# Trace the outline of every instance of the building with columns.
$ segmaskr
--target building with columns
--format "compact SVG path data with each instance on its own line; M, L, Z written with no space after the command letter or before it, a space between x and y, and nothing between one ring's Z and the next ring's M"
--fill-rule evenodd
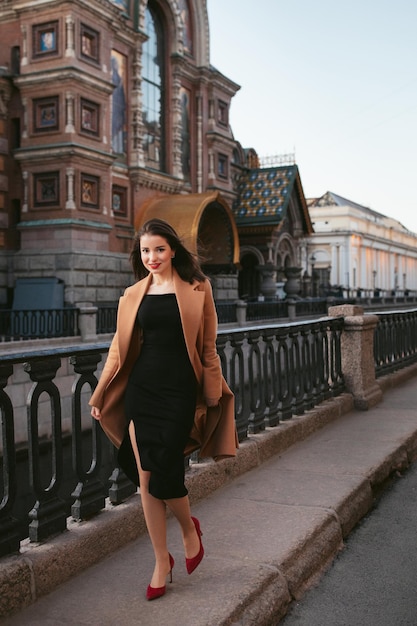
M398 294L405 291L417 290L417 235L409 231L398 221L331 192L327 192L322 197L308 200L309 211L314 230L312 237L302 243L302 266L309 275L315 274L317 284L322 291L331 288L340 288L346 293L389 291Z

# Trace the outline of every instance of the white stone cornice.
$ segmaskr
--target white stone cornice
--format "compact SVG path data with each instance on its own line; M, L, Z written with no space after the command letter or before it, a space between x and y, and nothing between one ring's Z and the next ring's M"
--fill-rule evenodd
M236 144L236 140L230 135L225 135L220 132L214 131L208 131L206 134L207 143L211 146L221 146L225 148L233 150Z
M90 89L94 89L107 95L113 94L114 87L111 81L85 72L84 70L72 67L64 67L62 68L33 72L29 74L22 74L14 77L13 81L16 86L20 88L24 87L40 85L41 84L66 81L67 82L74 81L79 85L83 85Z
M115 158L113 155L78 144L70 143L62 143L60 144L50 144L37 147L32 147L29 149L22 148L15 151L14 156L17 161L27 164L29 163L54 162L61 161L67 159L79 158L91 161L96 164L107 168L113 164Z
M184 189L185 185L183 181L165 174L157 173L154 171L151 172L143 168L135 168L130 170L130 177L137 189L141 187L159 191L161 192L174 194L181 193Z
M211 67L212 68L199 68L199 80L200 82L209 84L212 89L217 88L228 94L231 97L235 95L239 91L241 87L236 83L225 76L216 69Z

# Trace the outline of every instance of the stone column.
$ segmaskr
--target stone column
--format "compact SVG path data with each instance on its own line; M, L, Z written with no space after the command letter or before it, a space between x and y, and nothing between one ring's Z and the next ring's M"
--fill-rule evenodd
M75 172L74 168L67 168L66 172L67 184L67 196L65 208L68 209L75 209L76 207L74 200L74 180Z
M28 137L28 102L26 97L22 97L23 115L23 123L22 134L22 138L25 139Z
M181 141L182 143L182 131L181 108L181 101L180 94L181 82L178 70L176 69L173 74L172 79L172 95L170 112L172 125L172 167L174 176L180 179L184 179L182 168L181 156L182 150Z
M69 92L65 93L66 103L66 120L65 133L75 133L74 118L74 102L75 98L73 93Z
M21 65L22 67L27 65L28 63L28 51L27 32L27 28L26 24L21 26L22 36L22 46Z
M203 134L203 98L200 92L196 98L196 107L197 115L196 113L197 136L197 165L196 169L197 181L197 192L202 194L203 188L203 153L204 149Z
M247 303L241 300L237 300L236 303L236 310L237 324L241 327L246 325L247 319L247 314L246 316L247 310Z
M97 341L97 307L86 304L80 304L78 308L79 308L79 326L81 337L82 342L93 342Z
M22 211L23 213L28 212L28 202L29 198L28 193L28 181L29 175L27 171L26 170L22 172L23 186L23 196Z
M75 55L74 31L75 26L73 17L70 15L65 18L66 28L66 42L65 57L74 57Z
M341 352L342 370L345 382L346 390L353 395L355 409L366 410L375 405L382 399L383 393L375 378L374 348L374 331L378 322L377 315L363 315L363 307L352 305L331 306L328 311L329 317L344 317L344 327L341 338Z

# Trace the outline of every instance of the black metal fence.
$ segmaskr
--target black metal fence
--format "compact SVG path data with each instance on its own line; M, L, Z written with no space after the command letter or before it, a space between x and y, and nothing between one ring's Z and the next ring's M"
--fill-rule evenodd
M116 328L116 324L118 304L98 304L97 307L97 334L103 334L114 333Z
M246 321L259 321L267 319L277 319L288 318L288 301L282 300L278 300L274 301L252 302L247 303Z
M0 513L0 556L18 551L20 540L25 537L37 542L65 529L69 514L75 519L85 519L103 508L107 495L115 505L137 490L116 465L113 449L104 437L98 424L89 417L89 410L84 396L95 388L97 365L108 350L108 343L72 348L61 348L0 357L0 407L2 418L2 440L3 450L0 477L1 496ZM281 421L300 414L330 397L340 394L344 388L341 366L340 341L344 318L327 318L319 321L271 327L261 327L219 333L217 344L224 374L236 397L236 426L240 441L271 426L278 426ZM17 451L15 443L15 421L12 392L14 367L24 362L24 370L33 384L27 397L27 448ZM64 359L69 359L73 372L72 399L72 432L62 436L62 415L63 393L59 388L57 373ZM39 407L41 398L49 400L50 435L42 440L39 436ZM83 412L87 412L88 428L83 428Z
M50 349L11 355L3 354L0 358L0 556L17 552L21 539L28 537L32 541L42 541L66 528L68 518L85 519L104 508L106 496L117 505L136 490L117 466L113 447L108 442L97 423L90 418L87 400L97 382L96 374L99 362L107 355L108 342L99 344ZM322 318L318 320L282 325L250 327L237 330L220 330L217 345L225 377L235 394L236 402L235 418L239 441L268 427L279 427L280 423L317 405L327 398L340 394L344 389L341 354L341 337L344 325L344 318ZM378 313L379 322L375 330L374 357L376 375L380 376L417 362L417 310ZM21 388L29 386L22 379L22 363L23 373L31 387L25 399L27 410L26 422L27 444L16 446L16 417L13 402L17 395L14 377L17 370ZM68 391L62 388L58 372L64 363L70 366L71 432L62 432L63 406L69 402ZM39 436L40 404L47 405L48 436Z
M388 374L395 370L405 367L413 363L417 362L417 310L410 311L384 312L377 314L379 320L374 335L374 350L375 372L377 377Z
M243 304L245 308L245 318L248 323L258 322L264 322L267 320L282 320L292 318L303 318L321 315L327 315L328 307L338 304L349 304L354 303L354 300L331 298L309 298L305 299L287 299L283 300L275 299L261 301L235 302L217 302L216 306L219 322L221 324L236 324L238 320L237 308Z
M217 315L220 324L237 324L242 322L238 318L238 307L243 305L245 323L263 323L310 318L322 315L326 317L329 306L349 304L358 304L365 309L395 307L400 303L412 305L416 300L414 296L410 295L406 298L399 298L389 297L351 299L343 298L314 298L281 300L277 299L272 300L248 302L232 302L220 301L216 302ZM64 309L23 311L9 310L0 310L0 342L5 342L29 339L57 337L71 337L80 335L79 323L80 315L79 309L69 307ZM111 334L115 331L118 303L97 303L96 308L96 334Z
M58 309L10 310L0 310L0 341L16 341L42 338L61 337L72 337L80 334L78 323L78 314L79 312L77 308L62 308Z

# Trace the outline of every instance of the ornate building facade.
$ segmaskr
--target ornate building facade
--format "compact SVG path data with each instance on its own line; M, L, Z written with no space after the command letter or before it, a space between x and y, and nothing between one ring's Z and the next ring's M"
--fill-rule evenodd
M257 167L255 151L243 151L228 123L231 100L240 87L210 65L208 14L205 0L3 0L0 6L0 274L0 306L10 305L16 280L51 276L63 283L64 305L116 301L124 287L132 281L128 259L133 233L145 216L158 215L167 198L173 201L165 214L197 253L203 251L207 269L214 280L215 296L220 299L237 299L240 252L239 219L242 212L240 180ZM285 246L297 246L300 236L297 223L307 235L305 219L295 217L293 206ZM270 244L264 239L249 242L245 225L244 246L258 246L259 265L270 262ZM269 214L268 225L282 223L282 216ZM305 199L294 209L304 215Z

